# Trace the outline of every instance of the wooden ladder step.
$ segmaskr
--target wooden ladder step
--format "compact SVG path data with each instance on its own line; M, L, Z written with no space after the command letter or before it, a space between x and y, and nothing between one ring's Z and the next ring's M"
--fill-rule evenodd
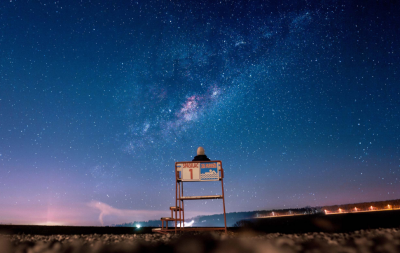
M176 211L174 210L178 211L182 211L183 209L180 207L175 206L171 206L170 209L171 210Z
M183 219L181 218L174 218L168 217L165 217L161 218L161 221L183 221Z
M162 217L161 220L176 220L174 218L170 217Z
M183 196L178 199L183 200L190 200L207 199L221 199L222 197L222 195L212 195L210 196Z

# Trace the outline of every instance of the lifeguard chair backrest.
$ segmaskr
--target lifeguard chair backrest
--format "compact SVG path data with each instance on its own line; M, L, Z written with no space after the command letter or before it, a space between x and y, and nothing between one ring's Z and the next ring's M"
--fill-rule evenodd
M176 162L175 165L176 172L179 173L179 179L182 181L219 181L223 176L222 161L206 161L202 162L196 161L191 161L189 162Z

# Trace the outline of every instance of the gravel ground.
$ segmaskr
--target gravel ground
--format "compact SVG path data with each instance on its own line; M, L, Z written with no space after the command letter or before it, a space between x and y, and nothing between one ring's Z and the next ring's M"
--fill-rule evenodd
M329 233L281 234L277 233L267 234L258 234L250 232L235 233L231 232L227 234L221 233L197 233L181 235L170 234L166 235L154 234L132 235L54 235L50 236L30 235L0 235L0 253L35 253L44 252L49 253L53 252L58 253L100 253L113 252L117 253L134 252L143 252L184 253L189 252L194 253L211 252L215 253L264 252L278 253L305 252L313 253L324 252L340 252L344 253L369 252L391 253L400 252L400 229L376 229L372 230L362 230L349 233Z

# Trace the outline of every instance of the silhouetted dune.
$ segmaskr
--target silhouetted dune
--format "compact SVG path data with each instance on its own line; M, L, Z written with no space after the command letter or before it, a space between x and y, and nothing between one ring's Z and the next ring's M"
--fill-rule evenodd
M296 233L319 232L349 232L364 229L391 228L400 228L400 210L389 210L385 211L349 213L326 215L321 214L281 217L250 219L242 221L244 226L256 231L271 233Z

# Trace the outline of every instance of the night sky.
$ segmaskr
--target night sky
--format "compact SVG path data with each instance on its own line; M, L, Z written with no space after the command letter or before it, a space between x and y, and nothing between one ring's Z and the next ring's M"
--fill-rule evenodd
M400 198L400 1L311 0L297 1L249 1L141 0L133 1L85 0L51 1L5 0L0 2L0 224L106 225L158 218L169 214L169 207L175 203L174 162L193 160L198 146L204 147L206 155L213 160L221 160L225 171L226 212L315 206L395 199ZM222 212L222 200L186 202L186 217ZM191 183L185 190L194 195L220 194L220 183Z

